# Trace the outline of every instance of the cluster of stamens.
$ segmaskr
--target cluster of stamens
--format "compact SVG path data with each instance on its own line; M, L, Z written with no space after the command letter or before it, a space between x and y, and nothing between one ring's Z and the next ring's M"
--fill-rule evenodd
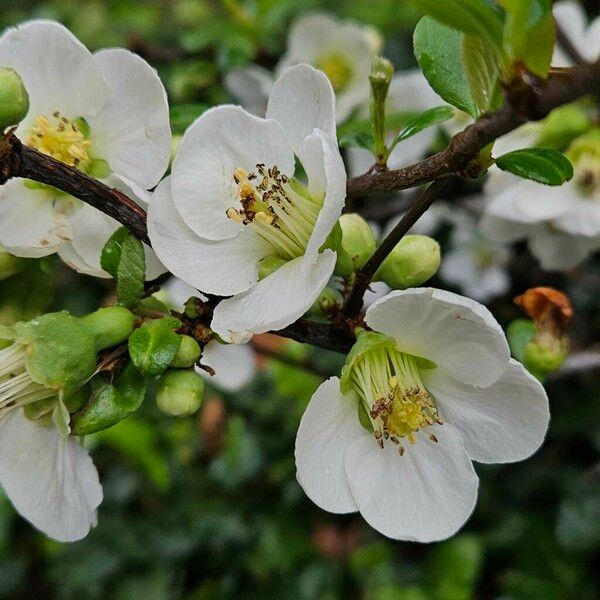
M0 420L14 409L21 408L42 400L46 400L56 396L56 391L34 382L26 369L25 364L27 349L22 345L15 343L9 347L0 351Z
M303 185L280 172L276 165L268 168L263 164L257 164L255 171L249 173L241 168L236 168L233 175L234 181L238 186L238 194L241 208L229 208L226 213L229 218L251 228L273 245L276 254L287 261L302 255L305 250L322 205L322 199L313 199Z
M377 444L383 449L386 440L397 446L400 456L404 455L406 448L403 442L407 440L412 445L416 442L415 433L436 424L443 425L434 400L422 384L416 358L391 348L375 348L364 353L353 367L352 382L354 388L363 403L371 423ZM434 442L439 441L434 434L430 432L429 439Z
M35 125L31 127L29 135L25 143L43 153L69 165L80 168L86 165L89 161L88 149L91 144L84 136L76 122L68 119L57 110L49 117L43 115L37 118Z

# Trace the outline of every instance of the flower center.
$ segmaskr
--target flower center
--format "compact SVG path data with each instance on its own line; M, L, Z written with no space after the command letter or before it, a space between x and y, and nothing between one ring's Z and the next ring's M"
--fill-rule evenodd
M82 131L87 126L82 119L74 120L69 120L56 111L49 117L43 115L38 117L35 124L31 129L25 143L29 146L68 165L83 169L90 161L88 150L91 144Z
M351 66L345 58L337 54L321 56L316 62L315 66L320 70L324 72L330 81L333 88L336 93L341 91L346 87L349 82L352 72Z
M415 432L435 424L443 424L434 400L421 381L418 358L399 351L390 345L378 345L360 355L352 367L351 384L359 396L372 426L377 443L382 448L387 440L398 446L399 452L402 456L406 450L402 440L406 438L411 445L415 443ZM437 442L437 438L433 433L428 436L433 442Z
M590 154L582 155L576 166L575 173L575 181L577 186L584 196L595 199L600 199L600 195L596 194L600 191L600 156L594 156Z
M29 374L25 365L27 347L16 342L10 346L0 351L0 419L16 408L24 408L34 403L56 397L56 391L34 381Z
M239 186L238 191L241 207L228 209L226 214L230 219L248 226L272 245L277 256L285 260L290 260L303 255L311 235L324 199L312 198L304 185L294 178L290 179L275 166L268 168L263 164L256 164L256 170L250 173L241 168L237 168L234 173L234 181Z

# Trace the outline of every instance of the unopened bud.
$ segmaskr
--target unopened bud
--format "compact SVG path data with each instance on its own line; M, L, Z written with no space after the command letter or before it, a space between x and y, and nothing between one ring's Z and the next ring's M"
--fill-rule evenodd
M385 58L380 56L375 56L373 59L369 79L374 95L377 94L382 93L386 96L390 84L394 74L394 68L391 62Z
M181 338L181 343L176 355L171 363L171 367L178 368L188 368L193 366L201 357L201 350L200 346L196 340L190 336L182 335Z
M342 239L341 243L342 247L352 261L355 270L362 268L375 250L377 245L374 233L367 221L359 215L355 213L349 213L341 216L339 220L342 232Z
M433 239L427 236L419 235L407 235L400 241L382 263L375 276L375 280L383 281L393 289L404 289L420 285L435 275L440 265L441 257L439 244Z
M0 132L12 125L16 125L26 116L29 109L29 97L21 78L13 69L7 68L0 68Z
M192 369L186 370L168 369L161 377L158 383L156 393L156 402L159 408L165 413L171 416L177 416L181 417L191 415L199 409L202 401L204 390L204 380Z
M276 256L267 256L260 261L258 266L259 270L259 281L265 278L273 273L282 266L284 265L286 261Z
M127 308L120 306L110 306L112 307L101 308L79 319L93 337L97 351L116 345L127 340L134 330L134 325L135 317Z

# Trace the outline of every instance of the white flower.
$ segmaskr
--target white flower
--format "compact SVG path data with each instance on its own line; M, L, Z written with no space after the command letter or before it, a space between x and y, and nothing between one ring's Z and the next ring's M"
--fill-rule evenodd
M579 2L571 0L554 3L553 13L556 20L582 57L591 62L595 61L600 55L600 17L596 18L588 26L586 12ZM551 64L556 67L563 67L572 66L572 61L557 42Z
M367 309L366 322L374 331L361 333L342 373L342 381L333 377L318 388L302 418L296 440L297 478L307 495L323 509L340 514L359 511L370 525L390 538L427 542L443 539L458 531L475 507L478 479L471 462L496 463L519 461L532 454L542 443L549 419L547 396L541 384L510 356L504 333L487 309L471 300L445 291L428 288L393 292ZM359 412L374 431L370 432L360 424Z
M383 42L381 35L372 27L350 21L343 21L324 13L317 13L299 18L293 23L289 32L286 52L275 69L276 76L281 75L288 67L299 64L308 64L324 72L328 77L333 87L336 97L336 114L338 123L347 120L355 110L368 104L370 91L368 78L371 68L372 59L381 49ZM261 117L265 115L267 102L272 80L268 71L256 65L251 65L228 73L225 81L227 88L246 110Z
M600 249L600 150L593 150L594 141L592 137L592 152L584 152L574 161L575 175L571 181L557 187L547 187L528 180L521 180L505 173L493 175L490 179L489 201L481 222L482 231L490 239L501 242L511 242L527 238L531 252L539 259L544 270L563 270L575 267L591 253ZM600 135L595 143L600 145Z
M247 341L251 335L285 327L306 312L326 285L334 270L337 255L330 249L320 251L341 213L345 198L346 176L336 140L333 91L326 77L311 67L301 65L288 69L273 86L266 119L258 118L235 106L220 106L206 112L186 131L173 165L172 176L159 186L150 205L148 224L150 237L157 255L173 274L205 293L232 297L220 302L215 310L211 327L226 341ZM281 260L282 266L259 281L259 262L268 256ZM305 183L294 176L297 156L308 178Z
M454 225L450 240L451 249L444 253L439 273L444 280L458 287L467 296L484 303L507 292L510 286L510 279L506 269L510 256L510 252L504 245L492 242L481 236L474 220L466 212L448 212L448 218Z
M202 364L211 367L216 372L211 376L204 369L196 368L196 370L206 381L227 392L236 392L246 386L256 375L257 367L253 351L248 345L230 344L222 344L214 340L208 343L203 349L202 356ZM166 294L169 305L179 311L183 310L184 303L191 297L203 297L200 292L180 279L173 277L160 289Z
M18 512L46 535L63 542L73 541L83 538L96 523L96 510L102 500L102 491L96 470L87 452L78 441L64 430L63 405L58 399L57 392L34 381L25 367L26 348L15 343L0 352L0 484ZM37 408L36 420L31 420L24 413L30 408Z
M65 28L57 22L39 20L29 22L8 31L0 38L0 64L14 68L22 78L29 94L30 110L15 132L24 143L129 193L143 205L143 191L157 185L168 164L171 139L166 92L155 71L142 59L124 49L107 49L92 54ZM58 252L73 268L99 276L107 276L99 267L99 257L105 241L118 226L117 222L78 200L54 188L22 179L13 179L0 189L0 241L12 253L19 256L38 257ZM147 260L155 268L148 273L150 278L157 276L156 258Z

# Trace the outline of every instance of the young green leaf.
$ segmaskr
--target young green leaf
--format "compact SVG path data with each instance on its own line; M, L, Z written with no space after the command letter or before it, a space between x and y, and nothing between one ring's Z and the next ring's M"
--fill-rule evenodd
M501 54L503 33L502 22L499 16L490 5L482 0L410 0L410 2L426 14L443 24L461 32L479 36L489 41L496 50Z
M405 140L419 133L425 129L448 120L454 116L454 109L446 106L439 106L425 111L408 123L400 130L391 144L390 151L400 142Z
M521 177L547 185L558 186L573 178L573 166L565 155L555 150L547 148L527 148L520 150L514 151L497 158L496 163L501 170L509 172Z
M72 432L77 435L85 435L97 432L111 427L137 410L143 401L146 393L147 381L130 362L121 372L113 383L109 383L101 376L92 380L92 393L90 399L82 409L72 415L71 420Z
M482 37L464 34L462 44L464 69L474 102L480 114L498 108L502 100L501 89L499 83L499 71L494 49L488 41Z
M355 129L353 130L349 130L343 133L339 140L339 145L346 148L355 147L362 148L374 153L375 149L374 142L372 134L359 129Z
M101 267L116 279L117 296L120 304L131 308L138 304L143 294L145 277L145 255L142 243L125 228L121 227L110 237L103 249L101 257Z
M160 319L148 321L136 330L129 338L129 353L136 368L144 375L150 377L155 377L159 375L171 364L177 353L182 339L174 330L181 325L179 320L173 317L164 317Z
M471 92L463 66L462 39L462 34L454 29L441 24L430 17L424 17L419 22L415 30L413 39L415 55L420 67L432 88L448 103L473 116L478 116L478 111Z

